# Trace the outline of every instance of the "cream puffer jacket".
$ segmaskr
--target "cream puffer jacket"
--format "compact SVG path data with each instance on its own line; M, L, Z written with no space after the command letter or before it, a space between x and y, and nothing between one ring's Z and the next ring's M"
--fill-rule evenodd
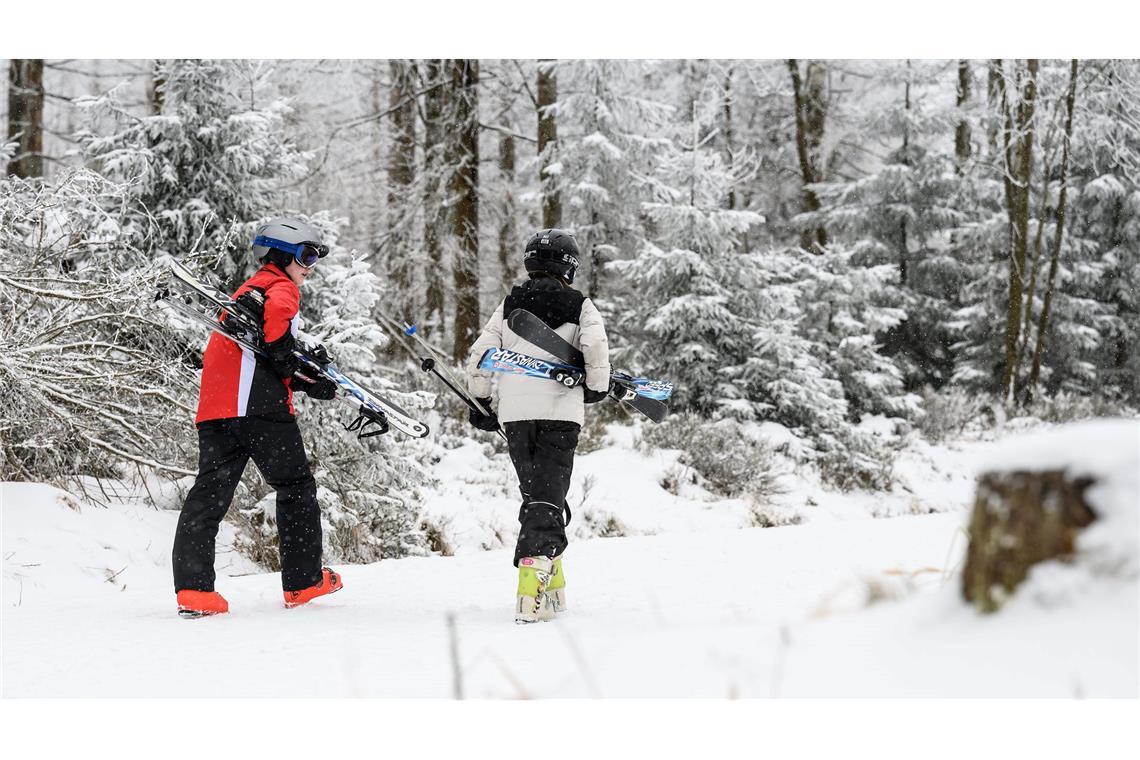
M475 398L492 397L492 379L498 379L498 418L501 423L528 420L555 420L575 422L580 425L584 423L584 396L582 387L568 388L553 380L496 373L477 368L480 359L488 348L502 348L551 361L559 361L556 357L515 334L508 326L503 311L509 298L499 304L471 349L467 366L468 389ZM584 386L597 391L605 391L609 388L610 368L608 356L608 340L600 313L589 299L581 299L577 321L566 321L554 330L584 354L586 375Z

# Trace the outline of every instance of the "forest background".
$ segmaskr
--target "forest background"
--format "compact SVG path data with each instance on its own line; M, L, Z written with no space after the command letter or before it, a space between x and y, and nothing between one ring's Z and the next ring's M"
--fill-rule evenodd
M457 364L502 296L522 278L521 245L535 229L559 225L575 232L585 259L576 283L605 314L616 365L676 382L672 419L646 434L651 445L686 449L704 479L728 495L766 496L775 449L837 489L889 490L895 453L911 431L937 442L976 422L1025 413L1052 421L1131 411L1138 402L1140 158L1140 64L1125 60L317 60L11 60L9 70L0 211L2 478L54 482L157 472L184 479L193 473L191 417L202 335L187 325L174 330L152 303L167 255L186 260L231 286L256 266L247 247L255 225L282 212L303 214L324 229L334 250L308 285L304 309L309 332L330 346L340 365L426 415L436 389L418 371L399 329L413 323ZM340 412L318 407L308 430L337 557L358 562L430 549L433 532L418 513L436 452L394 439L358 443L339 428ZM251 474L234 511L253 559L274 566L266 487ZM459 403L440 395L440 441L445 447L468 437ZM629 421L612 405L594 423Z

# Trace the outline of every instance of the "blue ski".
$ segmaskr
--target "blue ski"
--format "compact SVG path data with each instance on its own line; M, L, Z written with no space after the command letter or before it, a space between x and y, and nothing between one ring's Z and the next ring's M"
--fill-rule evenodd
M553 380L571 388L583 383L586 374L582 368L562 363L548 361L517 352L504 349L490 348L484 354L478 366L482 369L497 372ZM673 387L670 382L634 377L621 373L614 373L612 379L627 387L638 396L663 401L670 397Z

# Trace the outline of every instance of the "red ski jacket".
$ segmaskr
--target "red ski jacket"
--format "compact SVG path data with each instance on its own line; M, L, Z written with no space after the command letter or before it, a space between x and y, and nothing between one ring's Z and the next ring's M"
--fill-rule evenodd
M291 379L282 379L274 371L269 361L215 331L205 349L196 424L211 420L248 416L286 421L294 418ZM267 342L275 341L287 332L296 333L300 300L300 290L283 271L273 264L266 264L234 292L233 298L255 288L264 292L265 298L263 332Z

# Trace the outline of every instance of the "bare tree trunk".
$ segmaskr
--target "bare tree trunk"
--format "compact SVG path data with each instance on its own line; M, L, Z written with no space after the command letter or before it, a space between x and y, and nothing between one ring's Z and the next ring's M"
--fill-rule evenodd
M1054 155L1052 148L1053 128L1051 122L1042 139L1042 162L1040 176L1037 222L1037 227L1032 246L1032 260L1029 266L1030 272L1028 284L1023 290L1024 296L1023 319L1014 372L1014 395L1019 398L1027 386L1020 380L1021 368L1026 351L1031 340L1032 310L1038 282L1045 225L1044 221L1048 210L1048 190Z
M8 173L19 178L43 177L43 104L44 100L43 79L44 59L10 59L9 65L8 116L8 139L17 143L16 153L7 168Z
M804 185L802 207L803 212L819 211L820 203L816 193L807 186L823 179L820 164L819 148L822 141L826 111L824 95L826 80L826 69L818 62L808 62L806 70L806 82L801 78L797 60L789 59L787 63L792 78L796 129L796 144ZM801 247L819 254L827 244L827 232L821 227L813 231L807 229L801 233Z
M403 60L389 60L389 102L391 135L387 160L388 192L386 208L387 224L386 256L388 276L392 286L391 290L397 301L392 311L405 312L412 306L410 294L412 290L411 264L412 254L410 236L409 198L415 178L416 106L414 97L416 73L414 63Z
M165 99L165 77L160 60L155 60L152 64L152 72L149 83L149 98L153 115L161 115Z
M969 103L971 96L972 78L969 61L964 59L958 61L958 77L956 103L959 110L959 121L955 130L955 142L956 172L960 174L971 157L971 128L968 119L961 113L963 108Z
M479 155L478 146L479 129L478 106L478 59L457 59L451 63L451 74L455 103L453 127L456 131L456 163L449 185L450 195L454 202L452 210L452 232L458 243L453 262L453 277L455 308L455 327L452 357L460 363L477 336L479 315L478 226Z
M1033 156L1033 121L1036 93L1037 59L1029 59L1025 77L1018 73L1016 132L1009 128L1011 118L1008 106L1005 110L1007 127L1003 134L1005 152L1007 209L1010 222L1010 271L1005 343L1005 367L1002 380L1002 397L1009 402L1011 398L1020 332L1025 266L1027 254L1030 185Z
M502 210L498 233L498 249L501 272L501 281L505 292L509 291L515 279L517 257L521 254L516 227L516 217L517 211L514 190L517 181L516 168L516 145L514 136L504 133L499 136L499 167L503 183Z
M722 107L723 119L723 138L725 149L726 164L731 172L734 167L734 162L733 103L732 84L734 69L730 64L724 78ZM726 208L732 210L736 208L736 192L735 185L729 185L726 201Z
M441 237L447 224L447 215L442 196L446 143L443 120L449 87L438 87L425 94L424 111L424 231L423 238L426 257L426 286L424 322L434 328L442 327L444 299ZM426 85L438 82L446 75L444 59L428 59L425 69Z
M1003 115L1004 103L1004 65L1002 59L991 59L987 65L987 100L991 108L991 113L996 112ZM989 155L996 160L998 156L998 136L1001 130L999 124L1000 120L989 119L986 128L986 137L989 148Z
M1062 243L1067 200L1068 168L1069 155L1078 68L1078 60L1072 58L1068 91L1066 95L1066 119L1062 150L1059 199L1056 211L1054 235L1051 262L1041 315L1039 320L1037 337L1027 392L1031 398L1038 384L1045 339L1047 333L1058 265Z
M903 129L902 162L904 166L910 166L910 131L909 126L911 106L911 60L906 60L907 76L904 86L904 111L905 115ZM908 279L908 268L909 248L906 219L904 216L900 223L900 256L899 263L900 285L905 287Z
M550 107L557 102L557 84L554 61L550 59L540 59L537 68L537 80L538 154L540 158L540 178L543 188L543 198L542 213L544 228L561 227L562 209L557 177L548 173L548 167L556 161L555 154L557 147L557 129L556 118Z

